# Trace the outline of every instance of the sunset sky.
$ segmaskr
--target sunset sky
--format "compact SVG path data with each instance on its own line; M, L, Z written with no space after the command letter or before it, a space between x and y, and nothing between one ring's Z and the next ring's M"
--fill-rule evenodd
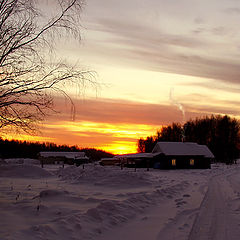
M19 139L50 141L59 144L77 145L81 147L94 147L115 153L136 152L136 145L138 137L144 137L154 134L162 125L177 122L182 123L190 118L212 114L228 114L238 118L240 114L240 33L239 29L240 19L240 2L236 0L132 0L125 1L107 0L87 0L82 13L82 39L80 43L76 40L69 40L59 42L56 51L58 55L72 63L77 63L85 69L90 69L97 73L96 78L99 84L97 88L87 86L81 91L70 90L76 106L75 120L71 121L71 113L69 104L64 99L58 98L54 106L62 113L49 116L43 124L42 133L37 136L18 136Z

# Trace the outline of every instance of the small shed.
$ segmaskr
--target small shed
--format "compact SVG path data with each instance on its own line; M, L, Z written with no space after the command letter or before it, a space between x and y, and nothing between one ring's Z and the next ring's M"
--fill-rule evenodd
M124 166L129 167L153 167L154 163L154 157L158 155L160 153L132 153L134 154L130 154L116 155L115 158L119 159Z
M78 166L89 161L89 159L86 155L85 152L54 152L48 151L50 152L40 152L39 155L39 159L43 162L48 164L61 163L71 164L75 164Z
M113 166L120 165L120 159L116 158L117 157L113 157L111 158L101 158L100 162L99 163L100 165L105 166Z

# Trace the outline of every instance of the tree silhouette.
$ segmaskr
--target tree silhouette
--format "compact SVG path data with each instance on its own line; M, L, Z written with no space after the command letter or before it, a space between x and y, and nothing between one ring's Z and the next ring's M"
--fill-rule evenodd
M77 146L59 145L52 143L46 142L48 143L42 143L34 142L36 143L31 142L14 140L8 141L10 140L4 140L0 138L0 158L38 158L38 156L39 152L43 151L72 152L77 152L81 151L85 152L88 157L89 157L91 161L97 161L105 157L111 157L114 155L101 150L100 150L92 148L80 148Z
M80 88L87 83L94 83L91 72L72 67L60 60L52 61L50 60L53 55L56 38L62 38L66 33L80 39L80 13L82 9L83 0L53 0L48 3L53 5L47 8L45 4L49 1L19 0L0 0L0 128L10 126L27 131L34 130L36 122L43 120L48 110L53 110L53 101L55 93L60 93L71 100L65 90L69 84L73 84Z

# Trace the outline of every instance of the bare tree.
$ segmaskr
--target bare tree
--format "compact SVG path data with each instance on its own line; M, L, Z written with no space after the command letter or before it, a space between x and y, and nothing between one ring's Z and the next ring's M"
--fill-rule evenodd
M44 5L44 0L0 0L0 128L11 126L26 131L30 131L34 130L36 122L43 120L49 109L53 109L53 100L56 92L68 96L63 85L76 84L79 88L87 83L94 83L91 72L79 70L75 67L70 67L66 64L60 61L56 63L48 61L48 56L51 55L54 48L54 40L61 37L65 34L71 34L75 37L80 39L80 14L83 4L83 0L46 0Z

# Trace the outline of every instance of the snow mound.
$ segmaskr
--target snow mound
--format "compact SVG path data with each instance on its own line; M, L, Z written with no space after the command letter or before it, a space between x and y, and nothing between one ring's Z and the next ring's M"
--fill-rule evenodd
M47 189L49 190L44 190L40 192L39 197L42 198L53 197L57 197L59 196L68 194L68 193L67 191L63 191L51 189Z
M83 214L76 219L81 220L78 222L83 228L78 235L85 239L98 239L97 237L101 234L115 227L128 222L133 219L137 216L144 214L145 210L151 207L156 205L170 194L172 194L172 196L176 196L187 188L189 184L185 181L181 181L181 182L172 186L159 190L147 192L130 193L128 197L124 200L104 200L99 203L96 207L90 208ZM84 229L88 229L88 232L84 232ZM88 225L87 227L86 222Z
M73 183L78 183L80 182L89 183L100 186L115 187L138 187L142 186L151 185L151 181L150 180L147 172L142 170L142 169L135 172L134 169L128 169L126 168L122 170L118 167L111 167L95 166L90 164L85 166L85 168L77 167L73 166L61 169L57 172L58 176L65 180L70 181Z
M0 165L3 164L7 164L7 163L4 159L0 159Z
M27 158L25 159L24 160L23 164L33 164L40 165L40 161L36 159Z
M5 161L9 164L40 164L40 161L36 159L26 158L12 158L8 159L5 159Z
M52 174L46 170L34 165L23 165L13 164L9 165L0 165L0 177L6 177L29 178L37 178L48 177L52 176Z

